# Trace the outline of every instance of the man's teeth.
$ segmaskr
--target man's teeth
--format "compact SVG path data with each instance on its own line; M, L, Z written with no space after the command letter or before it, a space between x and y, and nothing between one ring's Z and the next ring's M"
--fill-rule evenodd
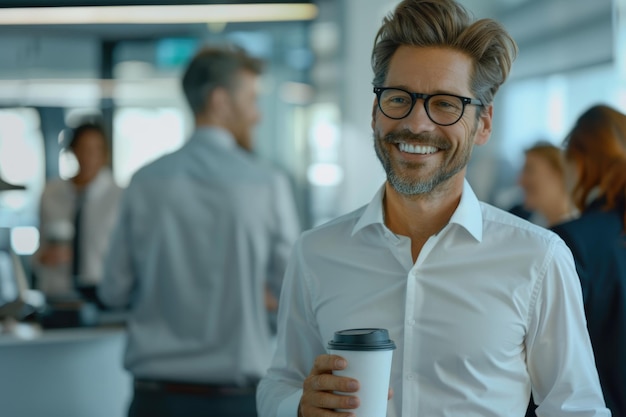
M438 149L436 147L430 146L413 145L405 143L399 143L399 149L403 152L418 154L431 154L437 152Z

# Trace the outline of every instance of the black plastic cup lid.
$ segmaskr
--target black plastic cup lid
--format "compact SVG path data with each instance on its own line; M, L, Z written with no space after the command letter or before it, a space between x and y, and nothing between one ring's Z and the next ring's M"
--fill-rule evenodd
M334 350L370 351L379 350L392 350L396 348L395 343L389 339L388 331L386 329L370 328L365 328L361 329L349 329L334 332L334 339L328 342L328 348Z

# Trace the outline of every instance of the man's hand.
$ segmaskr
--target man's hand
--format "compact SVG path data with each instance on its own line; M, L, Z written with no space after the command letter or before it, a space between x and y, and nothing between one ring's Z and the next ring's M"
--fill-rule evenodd
M298 409L298 417L318 417L347 416L352 414L338 413L334 412L335 409L353 409L359 407L359 401L358 397L351 395L342 395L333 393L333 391L348 393L356 392L359 388L359 382L353 378L343 377L332 375L332 371L344 369L347 365L346 359L336 355L320 355L315 360L314 365L309 375L305 380L303 386L303 392Z

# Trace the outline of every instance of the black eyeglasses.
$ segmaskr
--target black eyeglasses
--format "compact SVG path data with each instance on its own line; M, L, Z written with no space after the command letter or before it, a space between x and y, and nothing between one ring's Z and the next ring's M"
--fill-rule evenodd
M462 118L466 105L473 105L482 106L483 104L480 100L476 99L448 94L426 94L410 92L398 88L378 87L374 87L373 91L376 95L378 99L378 106L382 113L389 118L397 120L405 118L410 114L416 103L417 99L424 99L424 107L429 118L434 123L443 126L447 126L455 124Z

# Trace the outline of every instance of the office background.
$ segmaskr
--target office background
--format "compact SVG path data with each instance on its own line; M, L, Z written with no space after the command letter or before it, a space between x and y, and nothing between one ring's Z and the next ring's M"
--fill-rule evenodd
M37 203L46 178L72 176L77 163L61 147L66 128L87 117L103 119L112 132L112 165L117 182L124 187L138 167L183 145L193 125L179 86L179 76L190 56L203 44L234 42L267 61L260 102L264 118L256 130L256 152L290 174L304 228L311 227L366 203L385 178L373 151L370 123L372 101L370 55L374 34L382 17L396 5L398 0L323 0L295 2L313 9L311 14L280 21L233 21L244 15L240 9L231 20L211 14L188 23L97 23L33 22L35 7L26 10L31 21L11 22L9 14L25 6L122 5L126 1L0 1L0 118L0 176L11 182L28 185L28 192L8 192L0 197L0 226L13 228L13 244L16 251L26 257L38 247ZM467 174L478 196L505 209L521 198L515 183L523 158L523 150L541 138L559 144L574 119L588 106L601 101L626 110L626 0L466 0L461 2L478 17L494 17L503 23L519 44L520 52L510 78L496 99L494 132L489 144L476 150ZM175 3L166 1L133 1L135 5ZM235 1L192 1L184 3L219 3L234 5ZM267 2L255 0L248 8Z
M68 129L87 117L103 120L112 133L112 166L117 183L125 187L133 173L144 164L183 145L194 125L179 86L180 74L191 55L203 44L234 42L267 61L260 102L264 118L256 130L256 152L290 174L304 228L308 228L367 203L385 178L374 153L370 125L372 102L370 54L375 33L383 16L397 4L398 0L322 0L294 2L313 7L313 13L293 20L233 21L247 13L262 15L253 6L269 2L251 1L227 20L216 12L200 13L189 23L85 23L94 15L81 15L82 7L61 13L61 17L79 16L84 23L33 22L40 8L27 6L56 6L123 5L125 1L70 0L60 1L13 0L0 2L0 177L12 183L27 185L27 190L0 193L0 227L11 228L12 244L28 271L29 257L38 247L38 201L46 179L72 176L77 167L71 155L61 147ZM517 41L521 50L510 78L496 98L493 136L487 145L476 149L467 174L479 198L507 209L521 198L515 182L523 161L523 150L540 138L559 144L575 119L586 107L602 101L626 112L626 0L461 0L477 17L494 17L501 21ZM3 350L0 380L3 406L11 410L29 410L31 415L85 415L114 417L124 415L131 382L121 367L122 333L96 331L48 333L45 338L28 343L7 339L0 340ZM180 3L219 3L215 1L132 1L136 5ZM20 7L30 22L8 21ZM130 13L117 12L118 18L130 18ZM236 6L236 0L219 2ZM284 6L288 2L272 0Z

